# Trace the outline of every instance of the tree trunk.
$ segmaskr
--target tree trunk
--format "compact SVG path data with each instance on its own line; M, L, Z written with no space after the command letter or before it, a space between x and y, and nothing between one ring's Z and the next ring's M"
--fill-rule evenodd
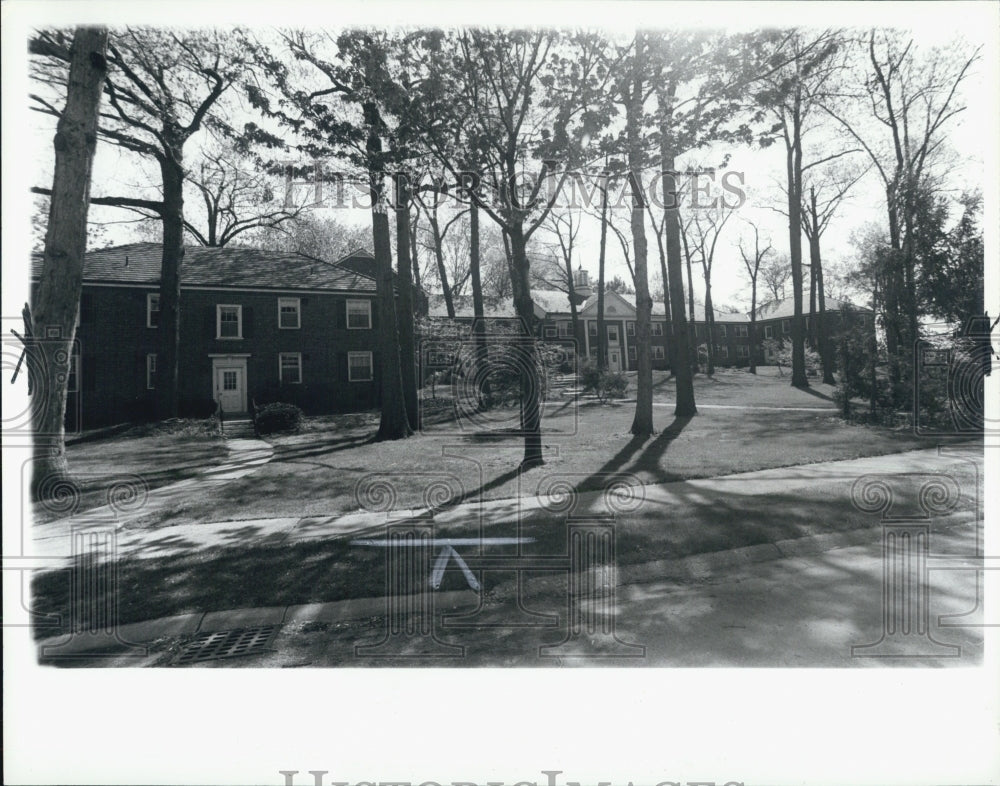
M670 291L665 250L662 238L657 233L657 238L661 275L663 283L663 299L665 315L665 324L668 361L668 367L673 375L675 373L676 351L675 345L676 339L673 331L672 318L672 311L670 303Z
M628 142L628 163L632 194L631 217L631 229L634 250L636 302L637 384L637 399L634 419L630 430L633 435L647 437L654 433L652 406L651 324L652 300L649 294L647 264L647 243L644 224L645 212L645 196L642 191L641 176L643 170L641 128L644 59L642 34L636 34L636 50L629 99L626 109L626 134Z
M437 205L435 201L434 211L429 217L434 245L434 251L436 264L448 315L450 319L454 320L456 316L452 293L448 281L443 255L443 241L437 216Z
M179 376L178 367L180 340L181 283L184 254L184 208L183 187L184 179L182 145L165 145L167 153L160 161L161 174L163 183L163 242L161 268L158 350L155 385L158 417L162 419L178 417L178 392Z
M808 235L810 258L809 270L810 274L810 295L807 340L811 349L816 350L818 346L817 340L816 317L817 275L816 269L819 250L819 237L814 231Z
M482 294L481 275L479 208L474 199L470 199L470 271L472 288L474 316L473 329L475 344L475 362L473 371L475 379L479 380L477 395L480 409L485 407L491 396L488 374L489 359L486 332L484 303Z
M416 290L422 294L422 286L421 281L417 239L419 219L419 210L413 212L412 222L409 232L409 239L411 259L411 263L413 274L413 280Z
M56 493L59 485L68 479L64 425L69 374L81 297L92 165L96 146L99 105L106 74L105 56L108 37L106 29L80 27L74 32L68 78L66 106L59 120L54 140L55 164L41 275L33 306L32 336L43 340L34 344L27 335L26 355L32 397L33 451L32 495L36 498Z
M680 236L683 241L684 254L686 262L688 290L688 309L690 325L689 335L690 355L690 365L693 372L697 373L699 369L699 364L697 348L696 321L693 290L693 277L691 257L685 232L681 231Z
M665 236L673 335L672 351L676 351L676 360L673 366L675 381L675 417L690 417L697 414L693 384L692 364L690 354L689 324L685 316L680 219L678 207L674 158L667 145L666 129L661 129L661 165L663 172L664 214Z
M833 374L833 353L829 338L826 315L824 283L819 243L818 238L816 244L815 268L817 280L818 311L817 324L818 341L822 364L823 378L823 383L833 385L835 381Z
M521 386L521 420L524 439L524 455L521 467L526 469L544 463L540 431L541 399L540 379L536 359L535 335L533 330L534 310L530 287L530 264L526 251L526 243L521 225L517 224L508 228L511 257L513 297L516 312L522 324L522 335L516 344Z
M380 441L394 440L409 437L412 433L407 415L401 369L399 335L397 326L395 298L392 282L391 248L388 216L379 203L373 200L372 218L373 224L373 240L376 270L376 284L379 320L381 414L380 425L375 440Z
M568 297L570 306L571 322L571 331L573 336L576 337L580 335L579 311L576 301L576 293L572 269L572 259L571 252L564 257L565 261L567 280Z
M714 313L712 305L710 278L710 273L706 272L705 318L707 334L707 375L712 376L715 370L714 347Z
M608 181L606 176L602 188L601 217L601 228L600 237L597 306L598 344L598 369L607 370L607 348L605 318L605 276L607 225L607 216L608 202L607 197Z
M794 315L792 321L792 386L803 388L808 387L805 366L805 345L802 321L803 313L803 283L801 235L802 157L800 134L801 117L799 112L797 98L795 111L791 114L792 136L787 148L786 158L788 186L790 252L793 286Z
M410 256L410 189L405 175L396 174L396 228L398 271L399 348L404 399L410 428L415 431L420 428L420 415L417 388L414 313L414 301L412 287L412 262Z

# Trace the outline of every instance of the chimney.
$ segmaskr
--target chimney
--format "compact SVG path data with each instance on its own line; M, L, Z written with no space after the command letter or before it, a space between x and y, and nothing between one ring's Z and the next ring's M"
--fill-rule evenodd
M129 260L128 255L125 255L125 259L124 266L126 268L128 268L129 264Z
M574 275L574 289L578 306L587 300L593 293L593 291L589 283L589 275L587 271L583 269L581 264Z

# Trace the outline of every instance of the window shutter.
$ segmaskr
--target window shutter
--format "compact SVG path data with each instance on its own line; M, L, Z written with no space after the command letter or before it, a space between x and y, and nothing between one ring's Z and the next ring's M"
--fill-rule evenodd
M378 329L379 325L379 301L376 299L371 299L371 325L372 329Z
M216 309L212 305L204 308L203 325L203 329L207 338L212 339L216 338Z
M348 382L348 357L346 352L339 352L336 356L337 377L340 382Z
M346 329L346 300L342 299L338 299L334 301L335 329L342 330Z
M244 306L242 310L242 320L243 338L248 339L253 338L254 324L254 314L252 308Z

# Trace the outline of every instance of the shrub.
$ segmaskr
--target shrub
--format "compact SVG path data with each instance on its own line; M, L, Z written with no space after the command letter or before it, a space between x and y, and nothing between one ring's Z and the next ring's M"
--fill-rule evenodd
M596 364L589 361L584 364L580 374L580 382L584 393L593 392L602 404L613 398L623 398L628 388L628 378L622 373L599 369Z
M606 372L597 393L599 400L603 403L610 399L617 398L623 398L628 390L628 381L626 376L620 372Z
M285 403L273 403L262 406L257 410L255 419L257 431L261 434L268 434L280 432L293 432L299 429L303 413L297 406Z

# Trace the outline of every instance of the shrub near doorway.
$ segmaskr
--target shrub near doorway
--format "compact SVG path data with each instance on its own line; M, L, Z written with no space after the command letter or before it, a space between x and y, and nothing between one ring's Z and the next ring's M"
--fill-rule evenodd
M295 432L299 429L303 414L301 409L294 405L285 403L274 403L261 406L257 412L256 419L257 430L261 435L284 432Z

